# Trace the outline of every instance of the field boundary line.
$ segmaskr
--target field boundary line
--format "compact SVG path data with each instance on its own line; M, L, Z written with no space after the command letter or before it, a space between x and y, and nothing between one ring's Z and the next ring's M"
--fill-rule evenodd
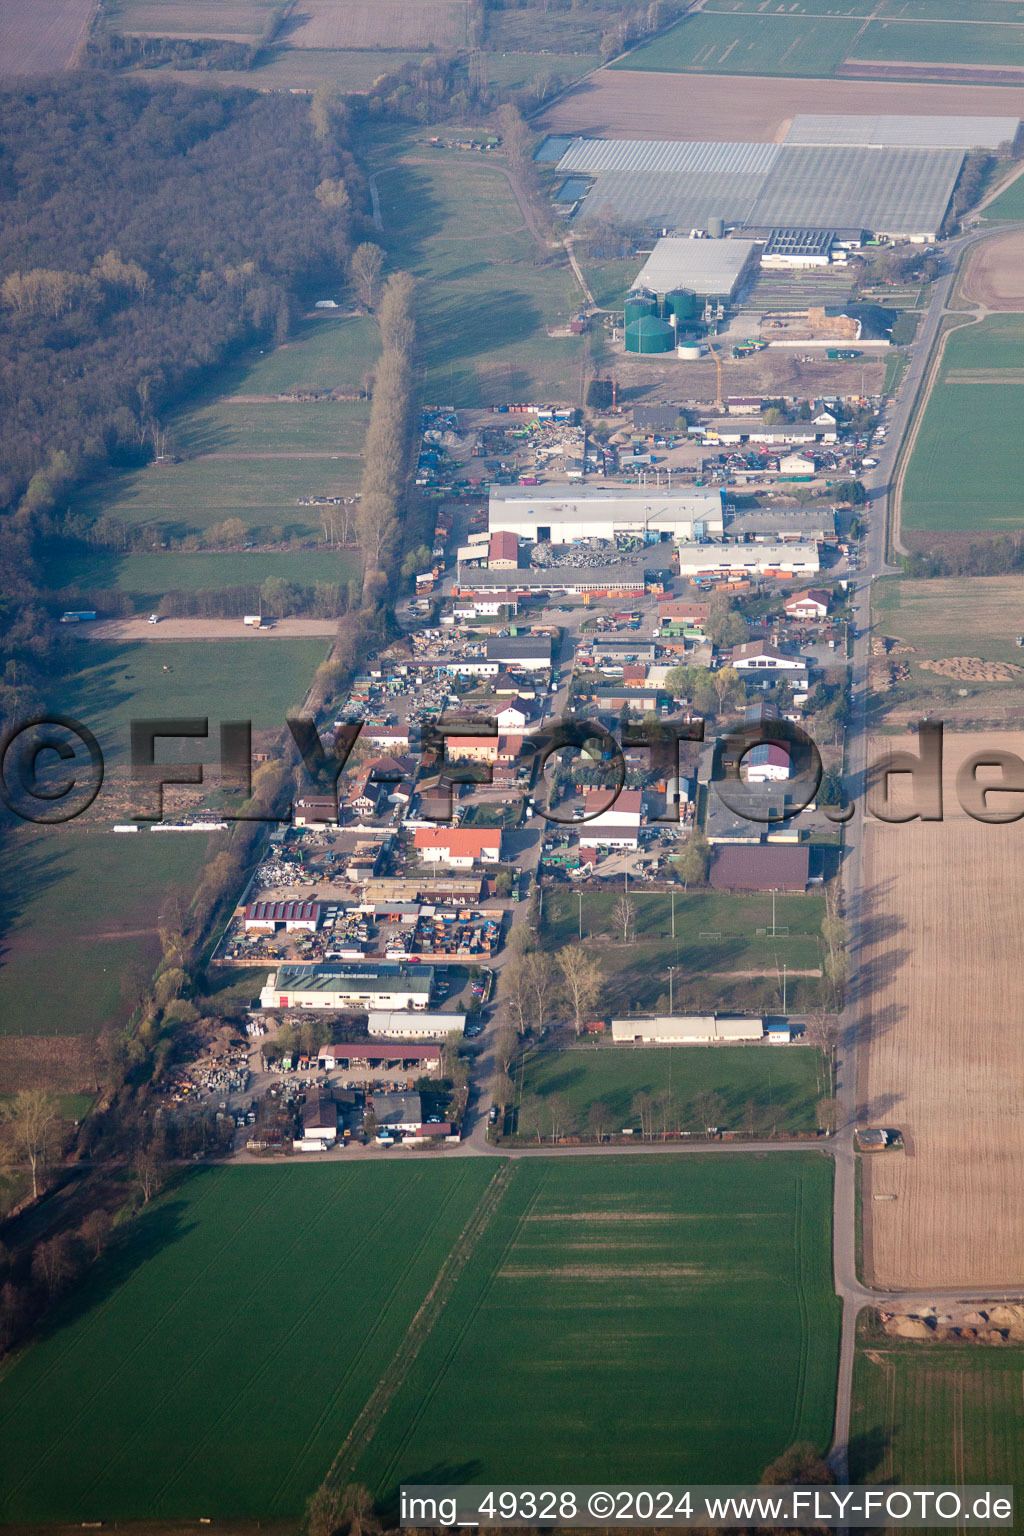
M345 1486L345 1460L354 1467L354 1461L369 1445L389 1405L435 1324L455 1285L472 1256L480 1239L500 1205L513 1175L513 1163L507 1159L473 1211L420 1307L414 1316L402 1341L338 1451L323 1481L323 1487Z

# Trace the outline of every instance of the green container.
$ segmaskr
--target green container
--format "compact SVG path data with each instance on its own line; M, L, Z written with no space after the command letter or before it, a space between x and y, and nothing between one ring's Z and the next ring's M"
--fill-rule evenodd
M657 315L658 307L656 297L643 291L630 295L626 298L624 308L624 319L627 327L632 323L645 317Z
M692 290L680 289L668 293L665 298L663 308L663 318L669 321L674 314L681 325L689 325L697 319L702 307L698 303L697 295Z
M651 354L662 354L672 352L675 344L675 332L670 324L651 315L646 315L625 326L625 350L632 353Z

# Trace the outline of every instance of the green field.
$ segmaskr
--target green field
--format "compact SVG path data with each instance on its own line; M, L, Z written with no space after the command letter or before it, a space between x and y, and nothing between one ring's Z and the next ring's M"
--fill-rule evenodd
M311 686L315 670L328 653L327 641L318 639L246 639L222 641L136 642L83 641L79 671L50 693L48 703L88 725L98 738L108 765L124 761L128 755L129 722L132 718L201 715L211 720L211 741L184 743L186 760L215 762L217 721L231 719L251 719L254 730L283 730L287 713L300 704Z
M1024 1456L1024 1350L895 1340L874 1332L868 1338L862 1329L855 1361L851 1429L850 1474L852 1482L878 1482L922 1486L958 1483L998 1485L1019 1482Z
M426 159L422 147L412 146L397 161L393 148L381 165L378 182L384 226L383 242L390 247L394 264L412 271L421 281L418 302L425 375L423 400L449 402L461 407L531 398L576 399L581 339L547 337L546 326L565 323L580 303L580 292L563 257L538 250L500 167L453 153L434 152Z
M763 1160L742 1156L487 1161L205 1171L160 1200L59 1315L53 1331L12 1366L0 1383L0 1521L9 1522L294 1516L300 1513L382 1374L401 1372L396 1394L352 1454L356 1477L387 1501L400 1482L452 1471L484 1479L754 1480L766 1463L796 1439L827 1445L832 1424L839 1312L831 1284L831 1164L810 1153ZM482 1197L491 1215L416 1357L405 1335L441 1264ZM658 1414L622 1413L623 1403L657 1402Z
M232 0L227 4L222 0L154 0L108 0L103 13L104 24L109 28L128 34L136 33L187 38L215 37L244 42L254 40L262 33L276 7L275 0Z
M755 1478L782 1447L802 1438L825 1446L832 1424L838 1312L831 1281L831 1165L824 1157L791 1155L759 1162L751 1157L532 1159L517 1164L501 1207L356 1470L356 1476L387 1500L413 1471L429 1482L445 1468L477 1480L743 1481Z
M82 545L64 545L53 551L43 563L47 586L58 590L75 586L82 590L128 592L134 596L138 611L150 610L168 592L214 590L243 585L258 586L270 576L307 587L321 581L345 584L360 571L356 550L285 550L278 553L240 552L181 554L175 552L122 555L107 549L98 550Z
M632 1106L635 1094L666 1095L665 1113L656 1112L656 1131L704 1130L691 1108L697 1094L710 1090L721 1095L727 1105L720 1122L723 1129L744 1131L745 1105L754 1104L749 1128L759 1133L813 1131L815 1127L814 1101L822 1095L820 1053L807 1047L776 1048L755 1045L731 1047L588 1047L531 1053L517 1072L517 1132L521 1138L551 1137L551 1120L547 1102L553 1094L559 1096L559 1135L587 1134L588 1107L599 1101L610 1110L612 1135L625 1127L640 1130L640 1121Z
M974 531L1019 529L1024 521L1020 503L1018 422L1024 401L1024 315L1001 313L954 332L946 344L939 376L929 400L905 478L901 507L902 526L906 529Z
M99 1033L105 1026L124 1019L134 1003L123 982L135 973L148 978L161 955L156 920L168 896L177 888L187 895L194 889L210 847L208 835L167 834L124 836L70 825L45 828L20 825L4 835L0 912L0 1031L14 1035L71 1035Z
M984 211L983 217L987 221L996 222L1016 222L1024 219L1024 177L1017 177Z
M676 1001L689 1007L730 1006L730 977L711 973L765 972L766 982L754 1003L765 1012L778 1008L778 1000L766 995L777 990L783 964L791 971L816 970L821 966L820 928L825 909L821 893L776 896L776 928L790 931L772 938L756 932L772 925L772 896L703 892L675 895L675 940L671 936L671 897L666 894L632 894L636 940L624 946L616 935L614 908L623 891L583 891L583 939L595 941L595 953L605 969L606 982L601 1004L603 1012L653 1008L668 996L668 966L679 966L675 976ZM543 944L553 949L579 939L579 893L557 890L545 893ZM817 981L808 977L799 983L790 976L788 1004L810 1006L812 988L816 999Z
M299 1514L408 1327L447 1253L496 1171L494 1163L463 1160L451 1165L230 1169L196 1175L146 1213L114 1258L92 1273L51 1332L0 1380L0 1517L4 1522L211 1516L248 1518Z
M982 24L972 15L969 24L950 25L948 21L924 20L918 22L872 21L858 38L850 57L859 61L925 63L952 65L988 65L996 67L1021 67L1024 63L1024 25ZM1006 12L1020 10L1017 6L1005 5ZM1010 22L1016 18L1007 13L1005 21Z
M881 17L909 21L926 21L949 20L958 22L985 23L997 22L1014 23L1024 22L1024 4L1019 0L970 0L967 5L964 0L882 0L876 8L858 4L857 11L866 14L872 12Z
M795 15L770 15L703 10L682 20L663 34L640 46L612 67L643 70L824 77L830 76L841 64L863 22L844 15L824 18Z

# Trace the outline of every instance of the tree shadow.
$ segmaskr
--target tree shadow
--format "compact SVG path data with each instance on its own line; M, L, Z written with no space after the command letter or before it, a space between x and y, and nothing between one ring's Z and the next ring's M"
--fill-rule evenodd
M393 1485L375 1502L377 1511L388 1528L395 1528L402 1525L401 1499L401 1486L461 1487L479 1482L483 1471L483 1462L474 1459L459 1463L439 1462L422 1470L412 1470L402 1476L401 1483ZM440 1519L429 1523L440 1528Z
M874 1426L860 1434L851 1436L848 1446L849 1475L851 1483L878 1483L892 1479L880 1479L878 1472L892 1444L892 1439L887 1430L880 1426Z

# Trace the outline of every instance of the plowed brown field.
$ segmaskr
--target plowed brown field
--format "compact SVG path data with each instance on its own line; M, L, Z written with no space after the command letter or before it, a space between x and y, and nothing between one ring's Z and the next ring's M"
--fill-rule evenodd
M1014 231L994 239L982 241L970 255L961 286L964 296L990 309L1017 312L1024 310L1024 233Z
M97 0L0 0L0 76L8 77L55 72L69 67L84 37Z
M888 825L867 818L864 879L868 938L857 985L862 1006L861 1112L867 1123L901 1127L908 1151L863 1158L865 1279L889 1288L1016 1286L1024 1282L1024 1012L1021 1000L1024 942L1020 913L1024 889L1024 824L985 826L965 816L955 796L956 771L971 753L993 745L1024 755L1024 734L948 735L945 742L944 822ZM1020 796L990 796L990 809L1003 809ZM872 759L900 742L875 742Z
M782 141L796 113L884 114L891 111L945 115L1024 115L1024 87L899 83L899 108L894 107L894 86L889 82L707 75L604 69L589 77L533 121L535 126L547 132L619 136L659 140L713 139L731 142Z

